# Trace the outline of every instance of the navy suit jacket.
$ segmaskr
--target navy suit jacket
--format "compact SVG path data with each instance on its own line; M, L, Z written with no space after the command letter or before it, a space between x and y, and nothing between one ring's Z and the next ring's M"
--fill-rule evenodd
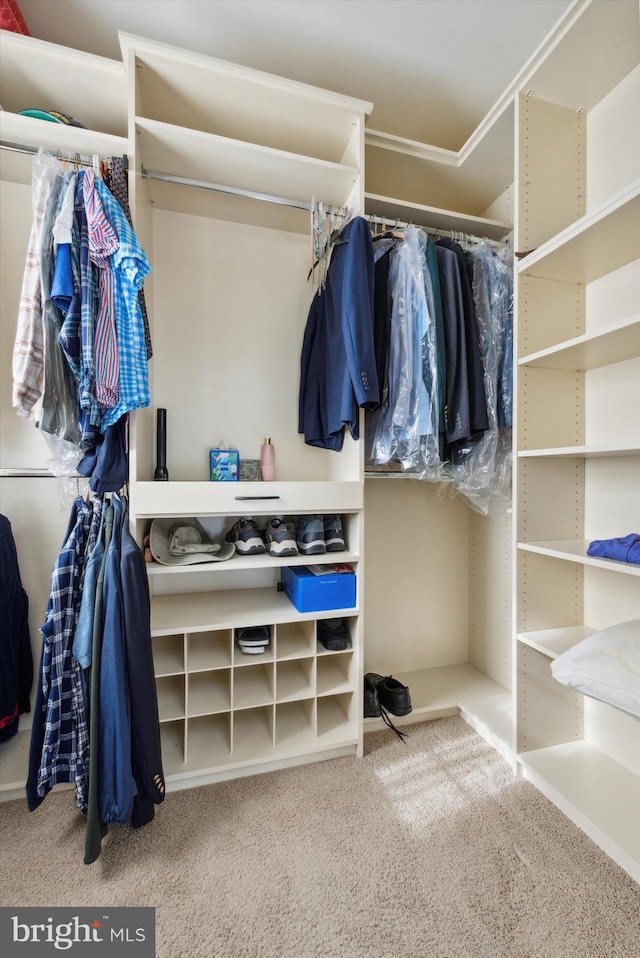
M299 432L304 433L306 444L337 450L342 447L343 427L347 426L354 440L359 438L359 408L374 408L379 399L379 393L374 346L374 270L373 247L368 224L364 218L356 217L345 227L340 235L342 242L333 249L325 286L313 297L302 346L299 403Z

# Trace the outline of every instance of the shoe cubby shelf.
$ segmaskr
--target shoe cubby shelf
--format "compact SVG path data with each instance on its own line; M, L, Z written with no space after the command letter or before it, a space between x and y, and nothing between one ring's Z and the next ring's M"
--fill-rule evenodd
M235 767L274 762L300 755L312 756L327 750L355 746L358 740L357 697L353 690L319 698L301 694L292 699L258 704L241 708L165 720L160 725L164 767L169 789L188 785L189 777L205 776L209 781L216 773L225 778Z
M554 659L596 631L596 630L585 625L578 625L559 628L536 630L518 633L517 642L536 650L550 659Z
M200 772L205 775L261 759L266 762L294 754L321 751L328 748L353 746L358 740L359 658L352 638L349 648L332 653L324 648L316 636L317 622L290 620L271 625L269 647L260 655L244 654L234 639L235 629L227 627L152 636L153 651L165 772L180 778L186 774Z

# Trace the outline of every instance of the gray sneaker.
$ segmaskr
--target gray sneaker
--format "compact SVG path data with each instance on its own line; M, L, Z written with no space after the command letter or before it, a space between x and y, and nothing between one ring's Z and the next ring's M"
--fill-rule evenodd
M323 520L324 539L327 552L333 552L344 551L346 547L343 531L341 517L338 515L324 515Z
M243 517L237 521L225 536L225 541L230 542L235 544L237 555L243 555L264 554L266 550L263 534L252 517Z
M299 516L297 526L297 543L300 553L307 555L312 555L323 554L327 551L324 538L324 532L323 519L321 515L311 515L309 516Z
M275 517L267 523L264 531L269 555L278 557L298 555L298 549L296 543L295 529L292 523L284 521L282 517Z

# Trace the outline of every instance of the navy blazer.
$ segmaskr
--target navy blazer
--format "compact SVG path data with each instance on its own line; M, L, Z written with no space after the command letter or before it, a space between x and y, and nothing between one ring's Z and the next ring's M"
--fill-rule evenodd
M337 450L341 449L345 424L354 439L359 439L359 408L374 408L380 400L374 346L374 268L373 247L368 224L363 217L355 217L340 233L341 242L334 247L325 285L314 297L309 313L302 346L299 403L299 432L304 434L306 444Z

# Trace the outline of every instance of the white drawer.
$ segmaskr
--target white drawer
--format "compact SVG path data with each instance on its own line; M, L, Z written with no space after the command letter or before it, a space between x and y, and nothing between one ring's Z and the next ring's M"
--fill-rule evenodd
M359 482L296 482L290 483L236 482L133 482L130 488L130 510L132 517L141 518L220 515L292 515L310 513L338 513L360 510L363 506L363 484Z

